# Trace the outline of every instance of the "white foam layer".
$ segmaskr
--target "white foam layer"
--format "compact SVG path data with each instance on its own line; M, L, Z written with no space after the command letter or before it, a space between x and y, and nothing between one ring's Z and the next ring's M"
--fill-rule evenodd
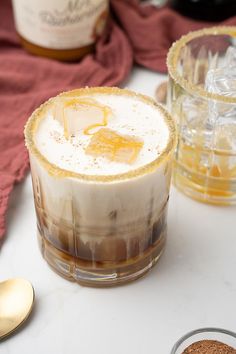
M54 118L51 111L41 121L36 132L35 141L37 146L40 151L50 162L63 169L89 175L112 175L127 172L142 166L156 159L165 148L169 139L169 129L160 111L152 106L137 98L121 95L94 94L90 96L98 102L103 105L109 106L113 112L112 119L108 119L108 124L106 127L121 134L133 136L141 138L144 144L136 160L131 164L112 161L105 157L94 157L84 153L91 139L91 135L85 135L82 131L74 137L66 139L64 135L64 127Z

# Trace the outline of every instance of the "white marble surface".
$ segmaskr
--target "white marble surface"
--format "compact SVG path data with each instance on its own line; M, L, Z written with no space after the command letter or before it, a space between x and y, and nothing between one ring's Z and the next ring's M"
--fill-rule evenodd
M8 217L8 230L7 237L0 253L0 280L13 277L24 277L30 280L35 287L36 299L34 310L30 319L20 331L0 343L0 354L78 354L119 354L123 353L136 354L156 353L169 354L172 346L177 339L189 330L204 326L218 326L236 331L236 207L217 207L201 204L183 196L172 187L168 221L168 242L166 250L156 267L144 278L129 285L108 289L98 289L86 288L62 279L50 269L40 255L35 234L35 217L30 177L28 176L24 183L17 186L12 195ZM164 78L159 75L142 69L136 69L126 85L140 92L152 95L158 82Z

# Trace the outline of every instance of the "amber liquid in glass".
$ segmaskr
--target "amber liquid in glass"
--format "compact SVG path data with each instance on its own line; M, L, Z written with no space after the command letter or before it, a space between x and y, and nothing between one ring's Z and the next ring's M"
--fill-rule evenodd
M214 197L224 197L229 198L235 196L233 190L236 190L236 169L235 165L230 167L229 159L236 159L235 155L230 156L219 151L213 151L205 149L202 147L198 147L185 144L182 140L179 144L178 162L175 160L174 183L188 195L188 191L194 189L202 194L202 198L199 199L204 201L204 194L208 202L210 197L211 202L215 204L228 204L227 200L220 202L214 201ZM213 165L208 165L207 161L213 161ZM189 195L193 196L191 191Z
M48 263L57 273L70 280L74 280L80 277L80 283L84 285L91 285L91 275L94 271L94 278L99 277L99 283L94 284L98 286L119 284L119 278L122 283L130 281L130 274L132 274L132 281L145 274L157 261L163 252L166 240L166 232L167 202L160 214L156 215L155 222L151 214L147 220L140 220L140 224L132 225L126 225L122 227L116 227L116 212L111 213L109 217L115 222L109 233L105 230L90 228L83 230L83 235L85 231L89 238L85 241L80 234L80 225L73 225L65 223L63 220L57 220L50 216L42 207L38 205L36 196L35 202L37 217L38 239L42 254ZM86 279L87 272L91 274L89 280ZM114 284L111 278L114 277ZM104 275L104 281L101 279Z

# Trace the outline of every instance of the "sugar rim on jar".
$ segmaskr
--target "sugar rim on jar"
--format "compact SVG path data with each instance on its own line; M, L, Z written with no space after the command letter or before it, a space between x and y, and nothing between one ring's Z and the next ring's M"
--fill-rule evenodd
M140 94L134 92L126 89L122 89L114 87L93 87L91 88L86 88L78 89L62 93L55 97L75 97L92 94L101 94L124 95L140 99L141 100L157 109L162 115L168 127L169 133L169 137L168 142L165 148L155 160L138 168L124 173L111 175L86 175L63 169L48 161L45 156L43 156L37 147L34 140L34 133L36 132L39 121L43 118L44 114L52 103L55 98L51 98L34 111L27 122L24 130L26 146L30 152L40 161L49 174L57 177L68 178L75 178L87 181L104 182L110 182L138 177L153 172L165 160L174 149L176 145L176 134L175 123L167 111L163 107L147 96Z
M236 97L231 97L218 94L210 92L202 88L187 81L184 77L179 74L177 69L180 52L183 47L192 40L197 39L195 38L211 35L227 35L236 38L236 26L220 26L218 27L205 28L197 31L190 32L186 35L182 36L179 40L172 44L167 56L167 65L169 74L173 80L188 92L206 99L212 99L220 101L227 103L236 103Z

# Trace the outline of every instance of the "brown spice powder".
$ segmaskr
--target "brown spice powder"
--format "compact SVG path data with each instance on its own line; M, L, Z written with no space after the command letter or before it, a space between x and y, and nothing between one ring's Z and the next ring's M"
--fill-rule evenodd
M233 348L221 342L214 340L202 340L194 343L189 346L184 350L182 354L236 354L236 349Z

